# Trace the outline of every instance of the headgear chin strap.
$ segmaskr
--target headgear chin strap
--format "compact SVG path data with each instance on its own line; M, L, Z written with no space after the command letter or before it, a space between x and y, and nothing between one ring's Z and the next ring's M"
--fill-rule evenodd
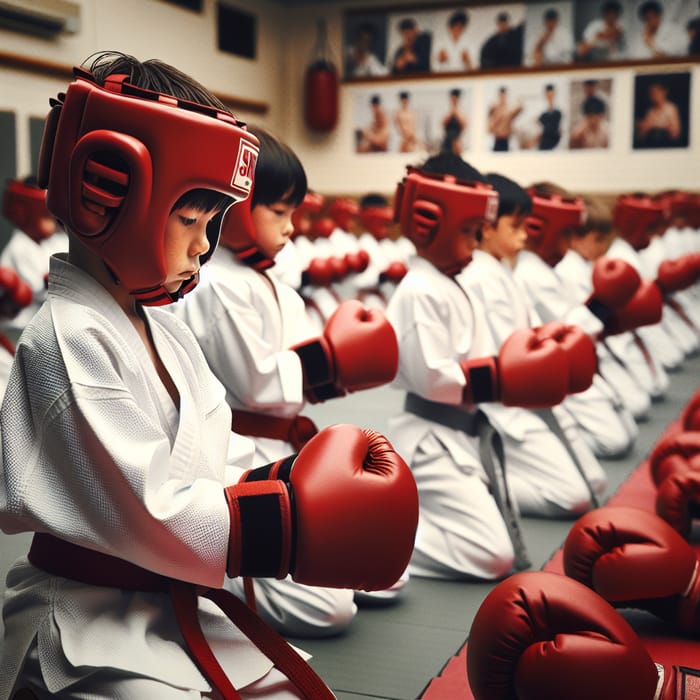
M89 249L101 258L117 280L144 305L167 304L196 286L197 276L185 282L175 295L163 288L167 273L164 246L165 227L173 206L182 195L193 189L210 189L230 196L234 203L246 200L252 189L259 145L256 137L245 130L245 125L226 112L138 87L126 82L127 75L112 75L100 87L90 73L76 67L75 78L66 91L50 102L52 107L45 124L38 169L38 185L48 189L46 202L50 211ZM221 220L225 221L229 210L214 218L210 233L211 248L201 261L206 263L218 241Z
M654 229L668 219L670 203L666 197L653 197L641 193L639 194L624 194L619 196L615 203L613 217L614 225L619 234L636 250L640 250L648 246Z
M9 180L4 192L2 213L12 224L31 238L34 242L38 243L50 237L56 230L55 218L48 209L46 205L46 193L42 188L17 180Z
M561 247L562 239L568 231L579 228L585 223L586 211L583 199L579 197L569 197L556 194L541 194L534 190L529 190L532 203L531 214L526 218L525 226L528 236L534 243L534 249L543 259L551 264L555 264L561 257Z
M414 243L417 254L431 262L444 273L449 275L456 274L470 262L471 256L465 258L459 238L464 235L465 227L476 221L496 221L498 206L498 193L490 185L479 182L467 182L450 175L427 174L409 166L405 178L398 184L394 202L394 220L399 222L402 234Z

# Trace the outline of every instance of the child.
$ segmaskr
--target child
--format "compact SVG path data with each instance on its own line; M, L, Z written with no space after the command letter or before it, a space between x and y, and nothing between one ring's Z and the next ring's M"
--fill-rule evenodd
M414 551L409 569L411 575L452 579L495 579L529 565L499 458L501 445L499 437L477 406L482 403L502 401L511 405L550 406L559 403L568 390L568 359L557 342L540 339L534 330L523 329L510 338L498 352L498 368L493 360L496 350L480 303L456 283L455 277L470 261L478 232L485 220L495 220L498 204L497 192L483 182L481 174L454 153L445 152L429 158L419 169L410 168L396 192L396 210L401 230L416 245L417 255L390 300L387 312L399 340L399 369L394 387L407 393L403 412L391 419L390 430L396 445L411 467L419 489L420 516ZM513 382L520 383L521 391L513 391Z
M54 253L68 250L67 236L60 228L56 220L46 207L45 198L45 191L38 187L34 176L28 176L21 180L12 180L7 183L3 198L3 215L15 226L15 230L0 254L0 265L14 269L21 278L30 284L33 297L32 302L14 316L3 320L1 324L11 335L17 336L38 309L46 296L46 280L50 256Z
M533 202L532 211L527 223L528 235L525 249L519 254L514 272L526 294L529 303L542 322L559 321L578 326L594 340L604 329L601 321L582 303L573 298L555 272L555 266L563 257L568 249L573 230L580 226L584 218L583 199L571 195L553 183L541 183L528 190ZM596 456L610 458L623 456L632 448L638 432L634 419L602 376L597 373L590 389L566 397L565 406L576 422ZM600 359L601 348L596 347Z
M249 128L261 143L252 198L231 212L219 246L196 291L171 308L192 329L214 374L226 389L227 401L233 412L232 429L251 438L255 444L255 464L272 463L301 448L317 431L311 420L301 414L307 400L319 401L320 388L308 385L316 372L323 354L309 355L313 333L306 323L303 300L297 292L268 274L293 231L291 216L306 194L306 174L295 152L264 129ZM263 579L254 581L255 596L258 612L284 634L295 636L329 636L345 630L356 614L352 590L301 587L289 578L285 580ZM392 380L396 371L396 343L391 326L380 312L365 312L357 301L344 305L340 315L325 332L336 366L348 365L350 351L359 367L358 381L367 387ZM243 597L244 582L239 578L232 581L230 589ZM326 396L343 395L348 387L338 386L334 392L325 387ZM352 348L347 343L352 335Z
M192 334L173 314L157 308L182 296L197 284L199 268L214 248L230 206L250 196L258 142L205 88L167 64L109 52L97 55L52 105L45 127L37 180L47 187L47 207L67 227L69 252L51 257L47 301L22 333L1 412L3 476L0 486L0 525L6 533L35 532L31 551L9 571L4 608L5 642L0 659L0 698L28 689L42 697L198 698L242 696L332 698L332 693L270 627L268 657L227 616L248 629L250 610L222 588L227 577L292 575L303 584L382 589L398 578L408 562L417 512L415 484L381 437L341 425L322 432L291 461L250 471L249 442L231 434L231 415L223 388L210 371ZM353 469L354 486L336 470L350 452L366 459L380 447L384 478ZM353 490L362 484L363 523L354 516ZM359 557L340 545L350 531L362 551ZM312 689L291 668L301 662ZM390 510L392 521L381 525L373 516ZM321 517L317 507L331 501L333 508Z
M655 360L635 330L600 338L602 354L599 370L614 389L637 421L643 420L648 414L651 400L662 400L669 385L669 378L661 363ZM585 302L592 294L592 271L594 262L607 254L615 238L611 208L600 198L585 198L586 218L581 227L572 233L569 250L555 267L557 274L578 301Z
M607 480L603 470L572 419L561 406L537 411L495 404L484 404L484 410L503 434L509 486L522 515L556 517L579 514L595 503L605 490ZM535 313L527 304L525 295L514 279L512 268L526 241L525 221L531 210L531 199L525 190L507 177L490 173L485 179L499 194L498 216L495 222L485 222L478 237L479 241L472 260L456 278L471 296L478 298L484 308L486 320L497 347L501 346L515 330L540 325Z

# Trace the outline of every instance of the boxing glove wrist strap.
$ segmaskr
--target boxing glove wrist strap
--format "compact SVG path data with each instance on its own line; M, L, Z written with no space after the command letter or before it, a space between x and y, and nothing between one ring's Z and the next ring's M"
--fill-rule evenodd
M586 306L593 315L595 316L604 324L611 318L614 312L612 308L595 297L590 297L586 303Z
M335 371L330 350L324 338L320 337L290 348L299 356L302 366L303 373L304 389L333 383L335 376Z
M482 360L466 361L461 365L466 379L463 395L463 403L469 406L485 402L495 401L499 399L500 393L498 381L498 366L497 357Z

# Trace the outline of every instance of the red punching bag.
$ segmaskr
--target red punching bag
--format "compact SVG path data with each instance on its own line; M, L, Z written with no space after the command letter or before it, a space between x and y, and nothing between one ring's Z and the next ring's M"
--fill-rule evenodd
M312 129L324 132L330 131L336 126L338 115L338 104L339 82L338 72L331 58L327 38L325 20L318 19L317 39L312 60L306 71L304 85L304 113L307 126Z

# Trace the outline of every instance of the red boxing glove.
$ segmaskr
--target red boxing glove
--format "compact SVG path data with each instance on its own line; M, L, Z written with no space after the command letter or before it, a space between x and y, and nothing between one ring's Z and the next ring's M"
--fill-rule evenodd
M345 261L349 271L358 274L363 272L367 269L370 260L368 252L363 249L358 249L358 250L346 253L345 257Z
M634 267L622 259L601 257L594 264L592 274L592 294L586 302L586 307L604 323L610 318L614 310L623 307L631 300L641 283L640 275Z
M380 283L386 281L398 284L408 271L407 266L402 261L393 261L387 266L385 270L380 273Z
M689 431L700 431L700 389L691 398L682 411L679 421L682 430Z
M33 293L31 288L17 273L13 268L7 267L0 267L0 318L9 319L16 317L21 310L31 304L33 297Z
M576 581L557 573L532 571L515 574L495 586L482 603L474 618L469 635L466 664L469 684L475 700L669 700L675 699L673 673L667 673L660 696L655 696L659 675L656 666L636 634L620 613L593 591Z
M690 461L700 455L700 432L694 431L688 431L668 435L660 439L653 448L649 456L650 470L653 481L657 486L668 476L673 473L687 471L691 466Z
M591 386L598 367L598 361L595 345L591 338L575 325L570 325L559 322L548 322L537 329L538 336L543 339L550 338L558 342L567 354L569 366L569 393L576 393L583 392Z
M246 472L240 483L225 489L231 515L231 541L227 571L229 576L283 577L289 573L295 581L308 585L381 591L394 584L404 572L412 553L418 518L418 498L416 484L409 468L382 434L340 423L320 431L295 455L271 465ZM270 492L275 498L259 499L257 489L263 497Z
M691 536L693 520L700 518L700 455L690 459L687 471L676 471L670 474L658 485L655 506L657 514L687 541Z
M604 323L604 334L612 335L636 329L641 326L657 324L661 321L663 309L663 298L659 287L655 283L644 280L640 285L630 301L622 307L614 311L610 317Z
M349 269L348 265L344 257L331 256L328 261L332 274L332 282L340 282L347 276Z
M498 357L494 357L464 360L461 364L466 380L463 400L468 406L484 402L499 401L506 405L533 408L549 407L559 404L569 392L570 373L569 362L565 351L558 342L550 338L540 338L537 329L520 329L511 334L501 346Z
M663 294L668 294L688 288L697 281L697 271L694 266L692 260L687 256L682 256L677 258L665 260L661 262L658 268L656 282Z
M324 287L330 285L333 280L333 271L327 258L313 258L310 262L307 268L302 274L302 286L309 285Z
M637 508L607 506L590 511L578 519L570 529L563 548L563 566L566 574L594 590L606 600L617 607L644 609L687 632L700 632L699 606L700 600L700 581L697 557L692 547L667 523L657 515Z
M322 400L343 394L345 390L350 392L375 387L392 381L398 370L398 343L393 327L382 312L376 309L368 310L358 300L347 300L339 305L327 322L322 336L296 345L291 348L299 355L303 368L305 393L311 394L311 400ZM323 392L318 391L323 386Z

